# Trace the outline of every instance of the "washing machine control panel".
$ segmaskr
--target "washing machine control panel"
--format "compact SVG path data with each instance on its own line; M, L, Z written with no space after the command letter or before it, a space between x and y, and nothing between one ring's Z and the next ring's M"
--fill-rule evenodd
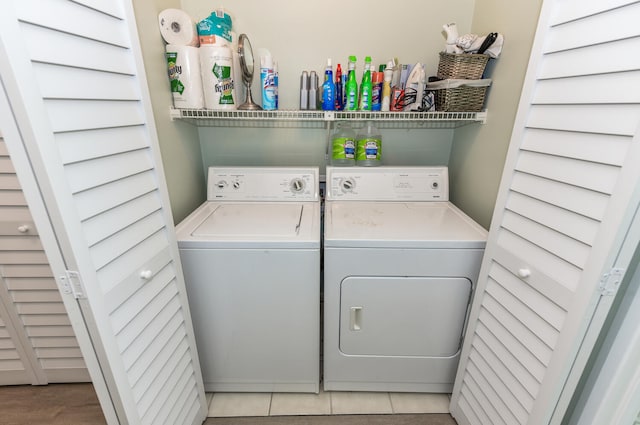
M375 167L370 168L356 167L327 167L327 200L393 201L398 200L421 201L448 201L448 171L446 167Z
M285 201L289 200L304 201L319 201L318 184L318 167L210 167L208 179L208 200Z

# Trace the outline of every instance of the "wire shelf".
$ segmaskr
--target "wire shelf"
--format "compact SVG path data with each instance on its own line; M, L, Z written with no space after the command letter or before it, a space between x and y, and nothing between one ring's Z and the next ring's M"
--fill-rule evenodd
M181 109L171 108L170 113L171 118L183 120L198 126L251 127L286 127L323 128L333 121L376 121L376 126L382 128L454 128L473 123L486 123L487 111L473 112L389 112L355 111L331 111L281 110L218 110L196 109Z

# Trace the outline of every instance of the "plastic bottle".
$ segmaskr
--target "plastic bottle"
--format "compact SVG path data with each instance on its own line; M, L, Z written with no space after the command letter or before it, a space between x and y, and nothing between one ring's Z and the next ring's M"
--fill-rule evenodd
M355 73L356 65L356 60L357 60L355 56L350 56L348 64L348 73L347 80L345 88L346 96L345 110L349 111L353 111L357 110L358 104L358 87Z
M382 138L377 128L374 126L372 121L368 121L364 127L360 129L356 138L356 164L360 166L376 166L381 165L381 152Z
M391 83L393 71L393 65L390 61L384 71L384 79L382 89L381 107L381 111L389 112L390 108L391 88Z
M373 72L372 79L372 92L371 111L380 111L381 109L382 88L383 80L383 72Z
M268 54L261 57L260 78L261 83L262 103L262 108L265 110L273 110L277 109L277 87L275 83L275 74L272 55Z
M324 81L322 87L322 110L335 110L335 106L336 92L335 83L333 79L333 75L331 59L327 59L327 65L325 69Z
M372 110L372 90L371 67L371 57L367 56L365 59L365 63L361 86L360 90L359 105L358 110Z
M356 134L348 122L338 122L334 133L332 136L332 151L331 164L339 166L350 166L355 165Z
M344 109L344 90L341 65L337 64L336 70L335 87L336 88L335 93L335 110L339 111Z
M307 110L308 108L309 84L310 84L309 80L309 76L307 71L303 71L300 78L300 110Z

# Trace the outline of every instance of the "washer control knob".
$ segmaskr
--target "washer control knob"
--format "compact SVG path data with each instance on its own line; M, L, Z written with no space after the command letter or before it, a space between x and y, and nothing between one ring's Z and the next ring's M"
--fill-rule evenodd
M355 187L355 183L352 179L348 178L347 179L343 179L340 183L341 190L345 193L352 192Z
M436 181L433 181L431 185L432 189L438 189L439 185L440 184Z
M216 183L216 187L220 189L224 189L228 184L225 180L221 180Z
M237 181L237 180L233 182L233 187L234 189L238 189L242 186L241 185L240 181Z
M290 188L293 193L300 193L304 191L306 185L304 180L301 178L295 178L291 181L290 186Z

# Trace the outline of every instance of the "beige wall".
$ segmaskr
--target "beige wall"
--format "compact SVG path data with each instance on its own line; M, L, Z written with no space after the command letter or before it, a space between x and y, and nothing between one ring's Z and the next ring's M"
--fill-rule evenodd
M504 0L476 0L472 28L472 33L483 34L494 31L503 33L505 38L504 48L500 57L495 60L491 59L486 72L493 82L487 96L488 121L483 125L467 126L456 130L451 153L450 172L452 201L487 229L490 224L499 185L524 78L542 0L535 0L524 2L515 2Z
M299 77L302 70L315 70L320 74L328 57L344 65L349 54L359 56L358 71L362 71L362 58L369 54L376 65L394 57L405 63L424 62L429 76L436 73L438 53L444 46L442 23L456 22L461 34L469 32L484 34L493 31L502 31L506 39L502 56L488 65L488 73L494 82L488 94L489 121L484 125L474 124L454 130L417 130L395 129L383 130L383 160L387 165L450 165L451 197L457 205L486 228L490 223L540 6L542 0L515 3L502 0L455 0L437 3L410 0L386 7L374 8L362 0L350 2L328 0L311 8L308 2L240 0L226 5L234 18L234 31L248 34L256 53L262 48L268 48L279 62L281 109L297 109ZM163 43L158 29L157 16L161 10L171 7L184 9L197 21L222 4L197 0L134 0L171 202L176 223L205 199L205 168L210 165L317 165L323 169L325 162L327 131L315 129L217 128L195 127L180 121L170 122L168 112L171 101L165 69ZM261 102L257 78L253 85L254 99ZM389 8L397 9L397 21L392 20ZM338 10L342 11L343 20L338 20Z
M158 26L158 13L167 8L180 8L180 0L135 0L133 1L142 49L160 147L162 156L174 221L178 222L205 200L205 174L203 169L197 128L184 122L170 120L169 111L172 101L167 74L167 66L164 54L164 44Z

